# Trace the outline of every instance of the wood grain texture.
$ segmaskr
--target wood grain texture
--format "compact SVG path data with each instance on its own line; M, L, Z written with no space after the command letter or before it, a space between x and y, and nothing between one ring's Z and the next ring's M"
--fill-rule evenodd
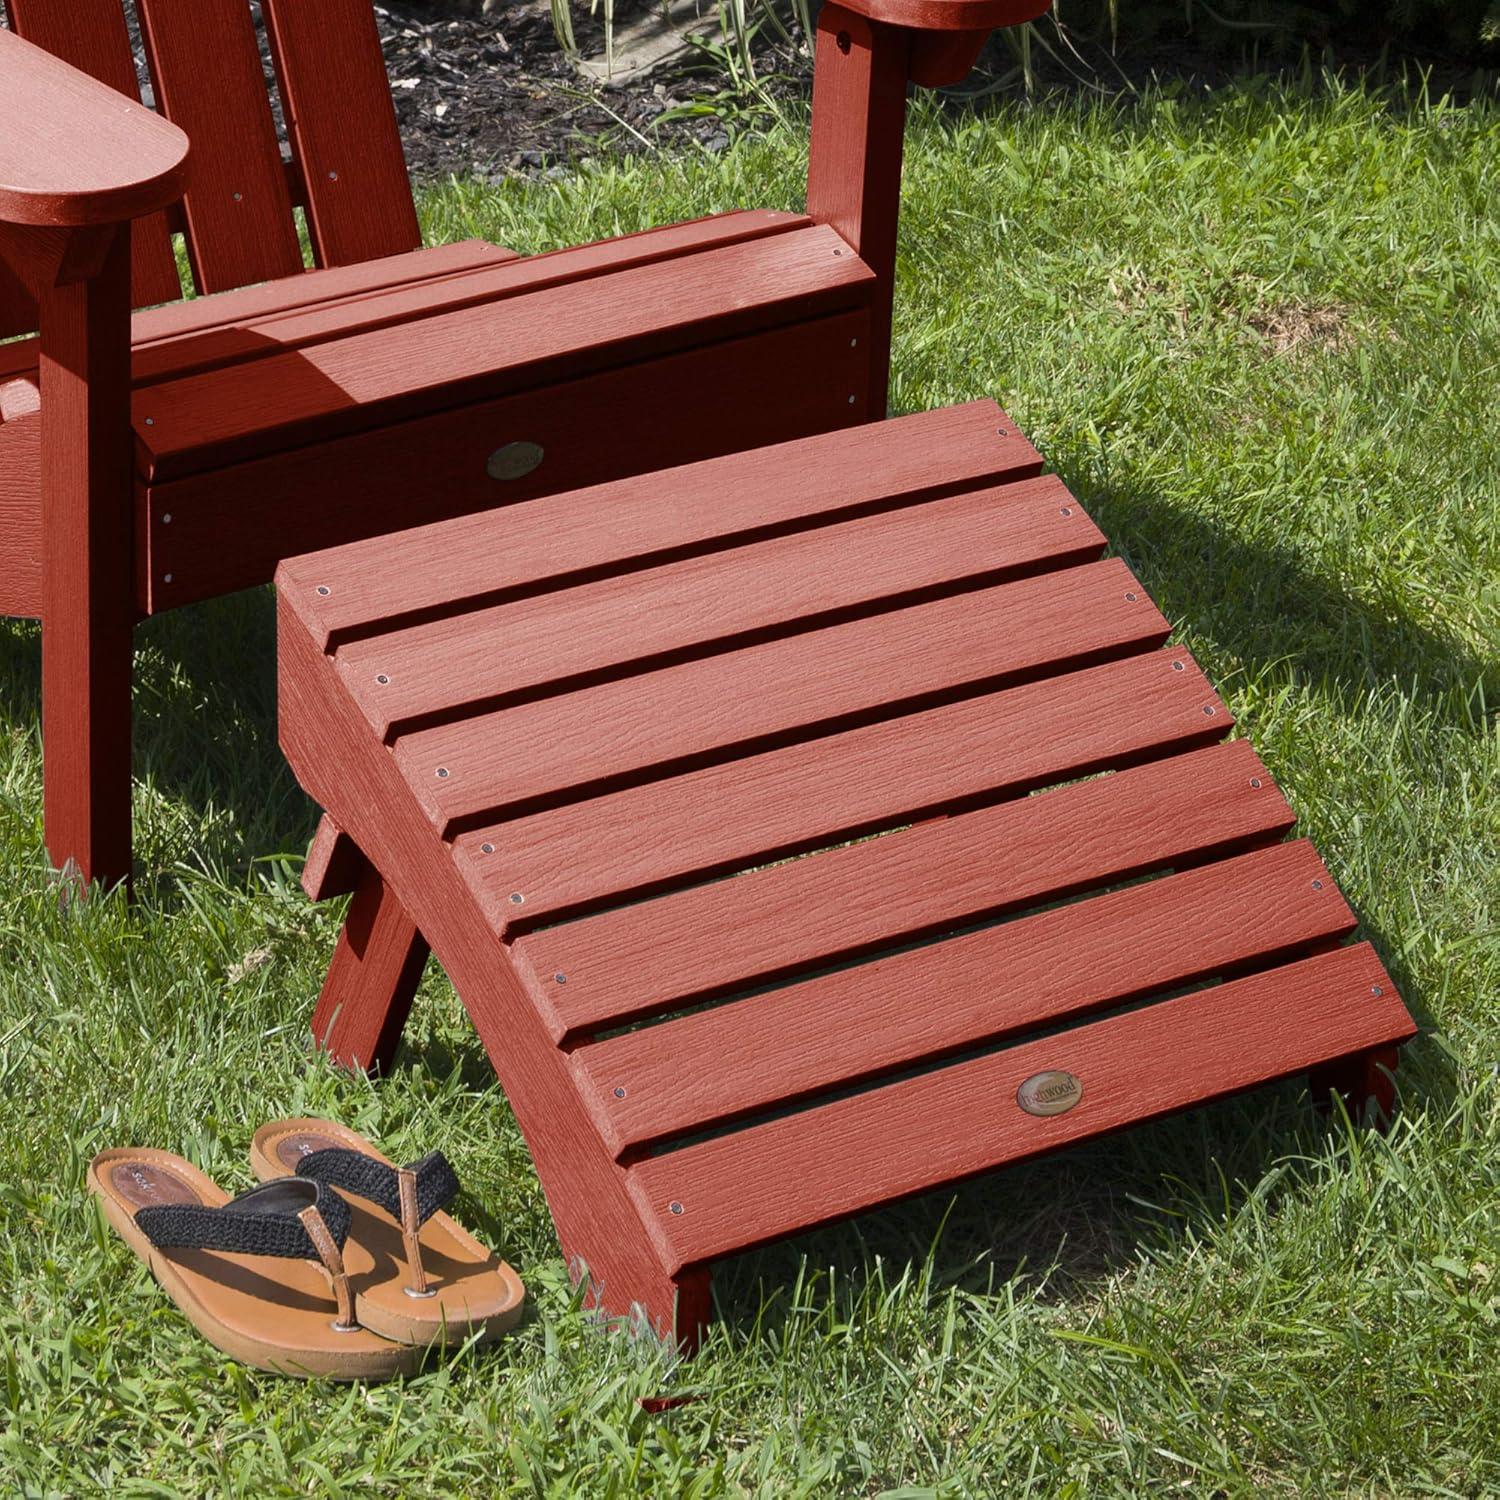
M138 389L198 373L267 358L312 345L486 304L628 268L658 263L705 247L730 245L762 237L795 223L791 216L743 213L524 260L507 251L481 258L474 241L464 258L476 263L437 270L454 259L448 246L330 270L316 271L271 286L295 288L308 280L329 290L322 296L285 294L262 315L215 320L213 326L189 338L155 341L136 358L135 376ZM235 294L249 302L250 292Z
M528 924L686 880L721 874L920 818L961 809L978 798L1011 796L1070 777L1122 766L1171 748L1190 748L1222 737L1234 721L1184 650L1171 649L1061 676L747 758L461 834L453 851L492 922Z
M7 82L7 130L0 138L0 220L28 229L81 229L112 226L154 212L180 195L190 146L183 133L143 107L11 32L0 28L0 65Z
M930 821L897 833L523 936L513 947L515 962L560 1039L788 977L806 968L942 932L955 925L1078 894L1085 890L1285 835L1294 817L1247 741L1234 741L962 815ZM550 982L558 971L568 974L565 986Z
M838 0L842 8L884 25L914 29L947 32L990 31L1034 20L1051 10L1052 0Z
M7 0L9 24L18 35L138 105L138 86L120 0ZM182 293L165 213L153 213L132 226L132 301L138 306L177 300ZM41 117L35 117L11 139L17 142L43 128ZM148 128L154 135L170 128L158 117L145 110ZM0 328L0 332L24 332L36 326L34 318ZM44 143L43 162L53 149ZM176 170L185 176L186 168L180 164Z
M429 947L414 923L374 867L364 866L311 1021L314 1041L340 1063L355 1070L383 1072L391 1065L429 954Z
M1329 1058L1409 1039L1416 1031L1372 948L1361 944L1071 1030L647 1160L631 1172L632 1189L681 1264L704 1261L859 1211L1311 1068ZM1047 1069L1065 1069L1082 1080L1083 1100L1069 1112L1043 1119L1025 1114L1013 1102L1021 1081Z
M383 750L342 695L337 678L286 593L279 596L279 704L282 745L304 785L354 837L376 868L389 872L395 895L429 940L464 1001L525 1135L555 1219L565 1261L576 1275L586 1272L589 1302L611 1317L628 1320L640 1314L651 1327L670 1335L675 1316L680 1337L691 1344L708 1312L708 1274L669 1266L630 1198L624 1173L611 1161L589 1125L561 1055L548 1042L495 934L476 912L445 846L436 840Z
M417 249L421 239L375 19L369 0L322 0L315 6L300 0L262 0L292 150L306 186L306 216L318 265L331 267Z
M1114 1006L1249 965L1260 966L1350 934L1356 921L1312 847L1303 841L1254 852L905 951L585 1046L573 1055L580 1085L608 1145L618 1156L638 1145L707 1127L876 1074ZM717 939L711 928L698 936L708 946ZM1171 798L1160 803L1161 816L1171 817Z
M938 693L976 692L1029 673L1058 671L1163 643L1170 628L1121 561L1110 560L910 608L631 677L406 735L395 743L395 759L440 830L492 810L521 810L560 796L571 800L629 778L686 770L706 756L751 753L779 741L830 733L857 717L890 716ZM524 758L513 753L517 744L529 746Z
M608 672L640 671L713 646L743 645L769 635L831 623L861 606L863 612L932 597L962 584L972 586L1096 559L1104 552L1104 538L1056 478L1048 477L1021 484L995 487L688 559L443 618L349 644L338 652L338 668L349 690L384 739L422 720Z
M257 331L261 325L313 304L361 300L408 283L446 280L470 270L517 259L514 252L478 241L466 241L346 268L307 272L256 286L145 309L132 318L133 383L137 386L264 352L269 344ZM35 337L0 346L0 380L10 371L34 370L39 356Z
M814 227L531 294L367 332L146 389L134 399L141 470L154 481L261 456L270 451L378 427L463 401L476 401L717 340L862 305L871 274L826 228Z
M42 576L41 422L39 412L0 422L0 615L40 619L43 607Z
M302 590L304 606L319 623L320 645L335 646L347 636L383 629L439 611L455 612L538 586L560 586L623 567L652 565L712 547L928 500L986 484L1036 476L1041 457L991 400L763 447L750 444L724 455L469 516L289 560L279 573L282 587ZM812 350L791 351L779 381L762 387L762 402L796 379ZM681 389L692 390L696 380L685 376ZM814 387L797 397L812 401Z
M139 595L151 613L270 580L280 561L297 547L323 548L408 527L412 522L490 510L548 492L796 435L813 434L863 419L861 409L848 407L833 377L859 357L849 346L869 330L863 314L850 314L811 321L552 386L153 488L141 513ZM500 484L487 473L487 460L496 448L520 438L543 446L547 461L529 478Z
M836 230L874 274L872 297L873 336L869 349L869 398L873 415L880 418L886 411L910 39L907 33L874 25L835 3L820 11L816 38L812 129L807 200L811 218Z
M193 158L183 200L189 257L197 290L211 293L301 273L303 262L254 28L246 0L136 0L158 107L193 142Z
M353 839L339 828L332 818L324 815L320 821L305 861L301 880L302 888L312 902L318 903L354 892L369 865Z
M117 884L131 874L131 698L133 603L130 590L131 498L128 412L130 287L128 234L121 231L100 275L84 283L51 289L41 300L41 436L44 798L46 843L55 867L74 869L84 883Z

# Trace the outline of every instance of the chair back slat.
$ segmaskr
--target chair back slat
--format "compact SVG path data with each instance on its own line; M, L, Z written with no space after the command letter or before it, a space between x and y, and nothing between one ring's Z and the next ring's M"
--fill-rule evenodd
M256 36L247 0L136 0L158 107L191 138L193 154L183 208L190 261L198 291L210 294L301 272L303 261Z
M335 266L415 250L421 239L371 0L263 0L263 12L277 71L290 142L306 185L306 213L315 256L320 266Z
M19 35L118 91L138 100L140 96L121 0L6 0L9 24ZM138 307L179 300L182 290L166 214L157 214L136 222L133 231L133 299ZM0 284L0 338L36 328L35 308L30 298ZM0 99L0 117L5 104Z

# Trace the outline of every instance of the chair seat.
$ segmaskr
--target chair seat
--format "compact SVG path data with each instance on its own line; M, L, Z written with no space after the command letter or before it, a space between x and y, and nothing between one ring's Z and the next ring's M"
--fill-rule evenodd
M865 416L869 399L861 349L872 275L834 231L792 214L745 211L527 259L479 242L440 247L144 312L134 318L134 425L138 479L138 596L146 614L268 580L283 555L654 466L670 457L694 457L776 434L821 431ZM40 521L35 479L40 416L36 340L0 347L0 509L17 516L17 551L40 565ZM507 443L525 443L538 462L518 473L489 461ZM0 606L27 591L0 567ZM774 367L795 372L774 389L760 378Z
M557 1069L557 1103L545 1122L517 1109L524 1131L571 1137L562 1155L604 1153L669 1272L1175 1110L1407 1040L1413 1024L1369 944L1345 946L1356 920L1310 843L1286 840L1294 815L1226 708L1123 561L1104 558L1104 537L997 405L981 402L581 491L291 561L282 567L284 744L303 782L366 853L453 973L508 1088L528 1069ZM502 970L531 1036L463 982L466 953Z

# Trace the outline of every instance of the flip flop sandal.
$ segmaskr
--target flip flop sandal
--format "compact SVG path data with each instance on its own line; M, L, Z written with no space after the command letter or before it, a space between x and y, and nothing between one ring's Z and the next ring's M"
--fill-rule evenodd
M460 1184L447 1158L438 1150L399 1169L361 1135L339 1124L317 1119L290 1119L269 1123L255 1134L251 1151L252 1167L264 1182L293 1174L335 1188L349 1199L352 1221L345 1256L359 1322L384 1337L419 1346L460 1342L478 1333L481 1343L498 1338L515 1325L523 1311L524 1287L515 1271L441 1210L456 1197Z
M349 1231L351 1212L339 1194L310 1178L264 1184L233 1199L191 1163L171 1153L143 1148L104 1151L92 1160L86 1178L110 1223L202 1335L217 1348L248 1365L289 1376L377 1380L415 1369L422 1351L386 1340L359 1325L343 1252Z

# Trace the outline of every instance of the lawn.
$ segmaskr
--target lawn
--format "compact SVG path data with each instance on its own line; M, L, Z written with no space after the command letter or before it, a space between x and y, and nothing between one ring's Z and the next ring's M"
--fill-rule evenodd
M1269 1090L730 1263L716 1280L721 1321L695 1363L598 1331L574 1302L528 1154L457 1000L430 968L395 1074L379 1085L340 1075L305 1050L305 1026L339 916L302 898L297 869L316 819L275 750L272 601L262 592L157 620L139 634L138 898L60 908L41 853L37 633L0 625L0 1277L0 1492L34 1494L354 1493L1080 1495L1157 1492L1442 1496L1500 1494L1500 935L1495 928L1500 815L1500 399L1500 108L1368 95L1326 83L1303 93L1244 87L946 117L924 106L913 128L903 237L895 405L907 410L994 393L1074 488L1198 655L1302 816L1424 1027L1401 1067L1401 1116L1385 1137L1315 1113L1298 1083ZM102 1146L143 1142L182 1151L231 1188L248 1186L247 1143L259 1121L306 1111L349 1120L405 1159L440 1144L466 1179L463 1213L521 1268L535 1295L527 1322L497 1352L463 1353L402 1384L349 1388L261 1379L203 1345L84 1200L85 1163ZM431 239L483 234L530 252L740 204L797 207L806 133L794 122L741 139L726 155L595 165L558 182L433 190L423 203ZM699 1399L653 1414L639 1400L672 1392Z

